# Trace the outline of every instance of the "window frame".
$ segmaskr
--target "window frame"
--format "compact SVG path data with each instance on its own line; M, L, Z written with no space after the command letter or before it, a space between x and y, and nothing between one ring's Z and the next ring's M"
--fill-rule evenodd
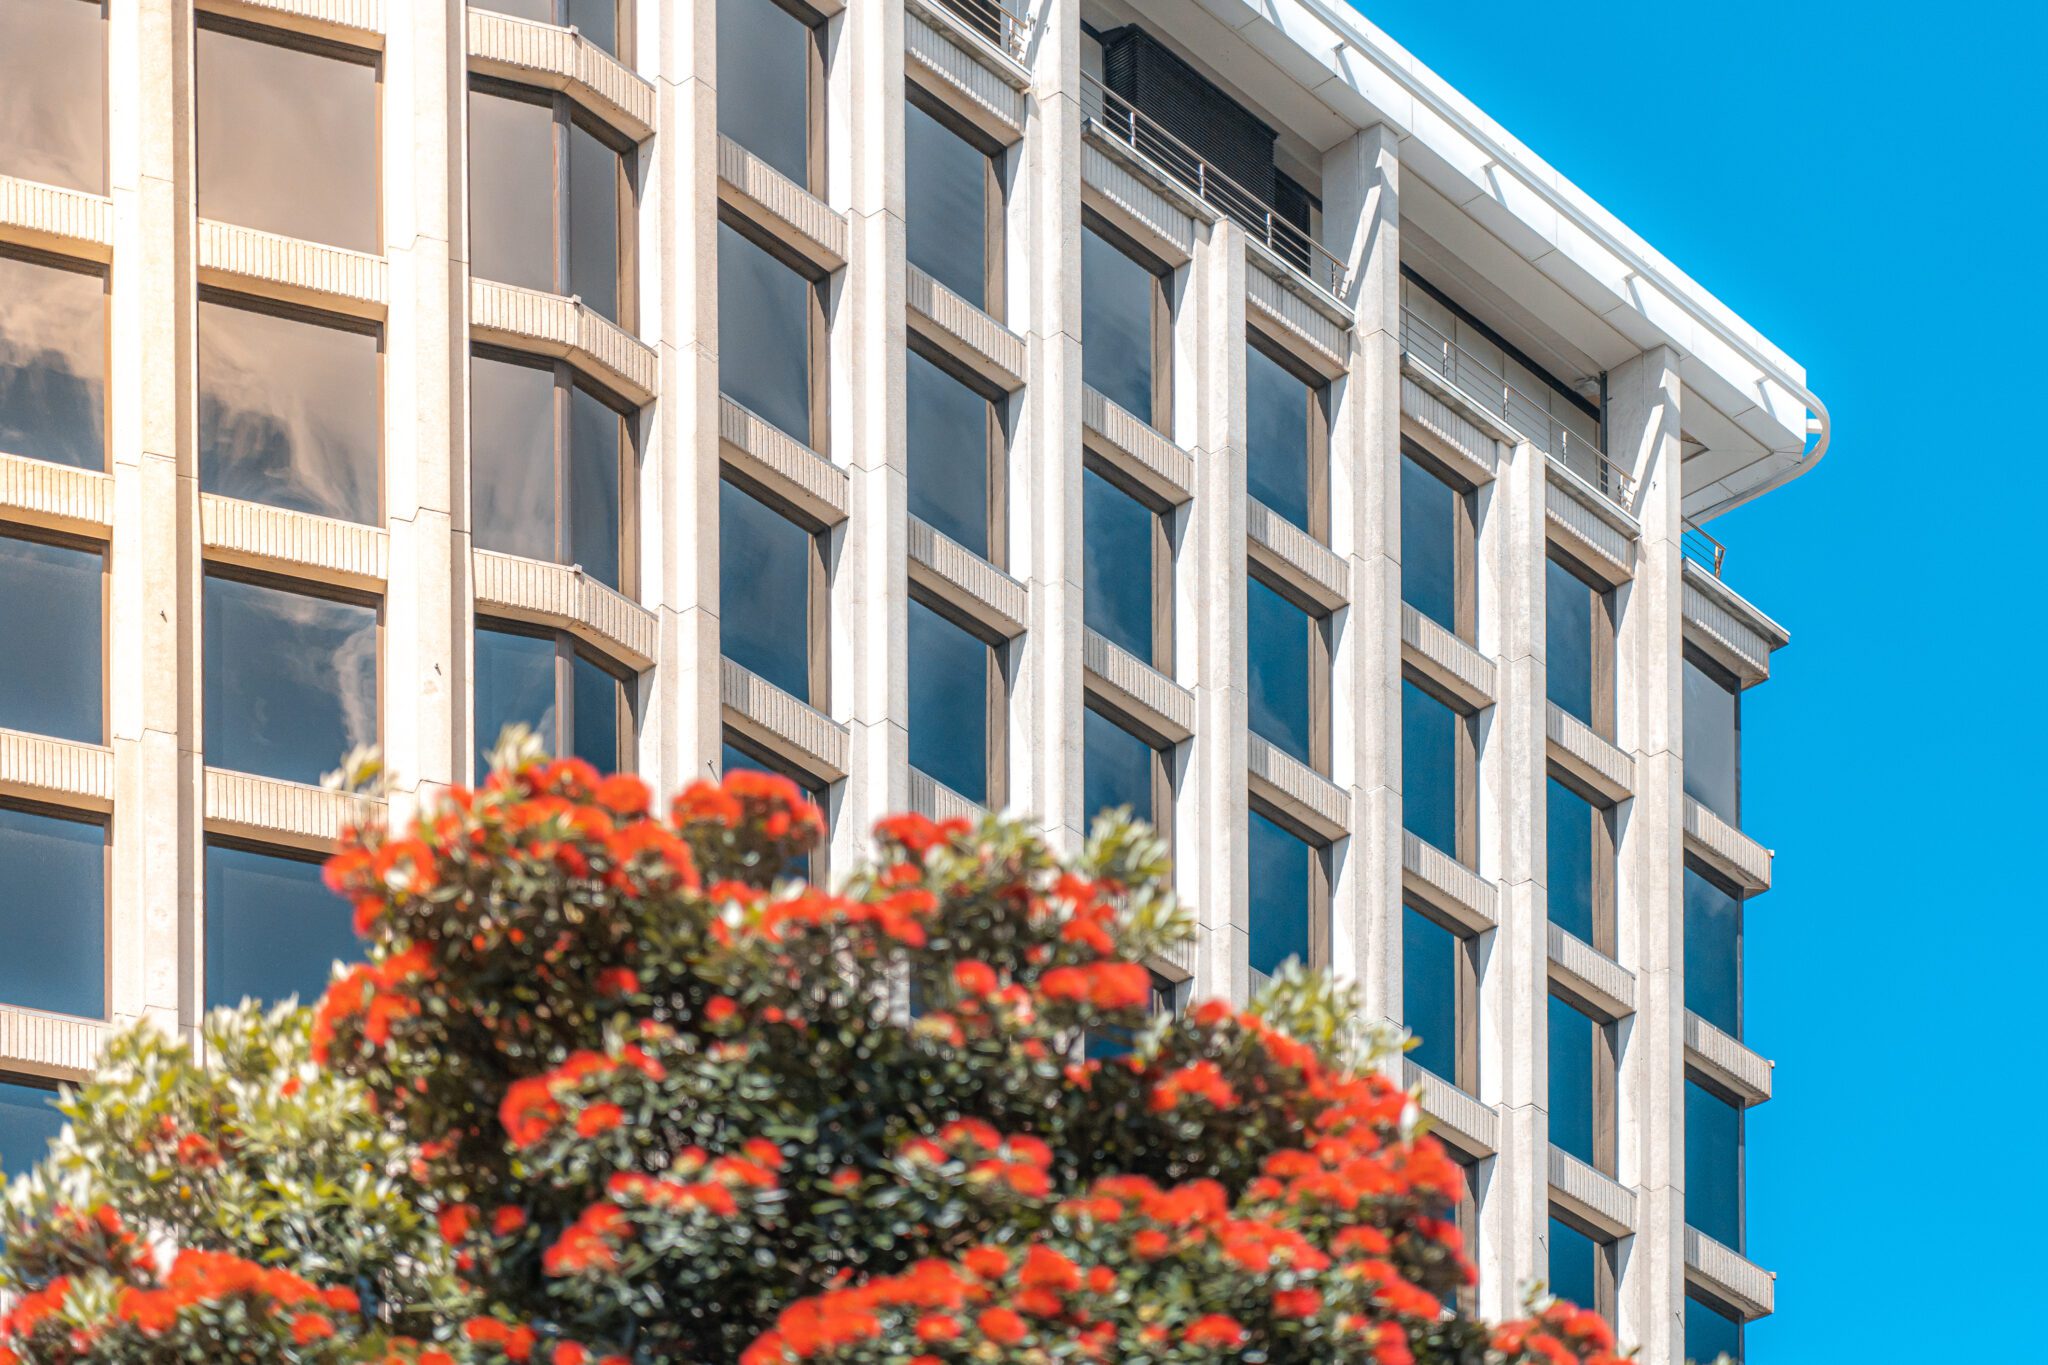
M787 431L783 434L800 440L813 453L830 459L830 343L827 292L832 274L768 233L742 211L720 199L716 219L800 277L808 285L806 319L806 369L808 397L809 432L800 434ZM764 416L759 420L779 431ZM720 346L721 366L725 348ZM720 396L726 395L721 381ZM759 0L763 3L773 3L777 0Z
M19 813L97 827L101 835L102 975L101 992L103 1011L96 1019L105 1022L113 1020L113 947L115 926L113 920L113 831L114 811L93 810L26 796L0 795L0 807ZM46 1011L59 1018L91 1020L96 1016L70 1014L58 1011ZM8 1078L0 1074L0 1081Z
M1547 1204L1548 1217L1566 1225L1593 1243L1596 1249L1595 1274L1595 1303L1579 1307L1590 1307L1609 1323L1614 1323L1618 1309L1619 1269L1618 1261L1619 1241L1606 1231L1597 1228L1555 1201Z
M1592 689L1592 728L1597 735L1611 742L1615 739L1618 707L1618 619L1614 589L1552 540L1546 545L1546 559L1577 579L1593 597L1591 656L1588 662Z
M9 519L0 519L0 537L33 542L94 554L100 561L100 593L97 637L100 666L99 712L100 726L98 744L105 745L111 741L111 671L112 665L111 630L111 541Z
M905 72L905 103L913 105L982 156L984 162L983 289L983 312L998 322L1006 322L1008 180L1005 173L1008 147L992 137L959 112L943 94L921 81L913 68Z
M1084 432L1083 467L1143 507L1152 516L1151 557L1151 657L1141 660L1157 671L1172 674L1175 643L1174 613L1175 547L1173 531L1175 508L1131 476L1119 461L1101 452L1092 436ZM1086 528L1084 523L1083 538L1085 555Z
M1427 919L1451 935L1457 946L1456 976L1454 982L1455 1075L1437 1078L1474 1097L1480 1093L1480 1018L1481 1008L1480 935L1436 908L1425 896L1403 895L1402 907Z
M1104 214L1084 202L1082 210L1082 229L1098 236L1154 278L1151 294L1151 362L1152 412L1130 414L1161 435L1172 440L1174 391L1174 335L1173 294L1174 267L1128 232L1111 222Z
M1401 678L1449 710L1458 721L1453 796L1456 809L1456 822L1454 860L1469 869L1477 869L1479 853L1480 787L1480 758L1478 736L1479 712L1443 691L1439 684L1418 669L1404 662ZM1407 786L1403 784L1404 807ZM1407 830L1404 815L1403 830Z
M1618 841L1616 831L1618 815L1615 806L1590 790L1572 774L1554 763L1546 768L1547 779L1558 783L1584 802L1593 812L1590 885L1592 897L1590 912L1593 936L1589 946L1610 959L1618 956ZM1546 822L1546 861L1550 835Z
M1313 539L1325 545L1329 544L1331 503L1330 474L1331 427L1333 408L1330 379L1300 358L1294 349L1253 322L1248 322L1245 342L1306 386L1307 420L1306 480L1309 526L1304 528Z
M1619 1149L1619 1103L1620 1058L1616 1019L1551 977L1547 983L1547 993L1587 1019L1592 1027L1592 1070L1590 1090L1593 1145L1593 1160L1589 1163L1596 1171L1613 1179L1617 1176Z
M1145 745L1151 756L1149 761L1152 809L1149 823L1171 853L1175 846L1175 760L1177 745L1167 737L1137 719L1092 689L1084 689L1083 706ZM1098 812L1084 810L1082 832L1086 835ZM1086 751L1085 742L1082 747L1082 759L1085 773Z
M1002 570L1008 565L1009 464L1010 456L1010 393L966 369L951 353L913 329L907 333L907 349L985 402L987 432L986 445L987 459L985 512L986 518L987 562ZM907 486L907 423L908 407L906 398L906 482Z
M1333 762L1334 614L1265 567L1257 558L1246 556L1247 579L1255 579L1308 616L1308 686L1309 767L1320 776L1329 776ZM1262 740L1284 753L1279 742L1261 735ZM1247 674L1250 668L1249 645L1247 641Z
M1263 818L1305 844L1310 852L1308 886L1308 960L1302 965L1311 973L1322 973L1330 970L1332 951L1334 874L1332 864L1333 843L1327 838L1252 792L1248 796L1248 812Z
M578 657L601 670L620 684L614 726L619 750L610 771L629 773L637 771L638 739L637 672L607 656L565 628L478 613L472 620L472 633L486 631L548 641L554 645L553 679L556 734L545 741L552 757L571 757L574 745L565 745L562 739L575 733L574 665ZM496 743L497 736L472 735L479 757L487 745ZM470 702L471 730L475 729L475 678L472 666Z
M1007 803L1009 784L1009 709L1014 689L1012 639L988 628L940 594L912 580L908 587L907 598L925 607L985 647L986 675L985 708L987 799L976 803L989 811L1001 810ZM923 774L939 786L947 786L935 774Z
M799 698L813 709L829 714L831 705L830 628L831 586L828 547L830 527L792 504L727 459L721 458L718 477L803 532L807 540L805 649L809 698ZM728 657L724 652L721 635L720 659ZM721 522L721 547L725 531Z
M1404 432L1400 440L1398 452L1446 487L1454 497L1453 556L1454 635L1467 644L1477 643L1477 608L1479 583L1477 486L1434 455L1423 444Z

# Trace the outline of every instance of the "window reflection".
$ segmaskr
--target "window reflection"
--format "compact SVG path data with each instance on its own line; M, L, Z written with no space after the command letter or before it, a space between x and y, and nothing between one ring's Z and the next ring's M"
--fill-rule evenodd
M479 353L471 358L471 488L473 533L480 548L579 566L598 581L624 592L625 495L630 485L633 451L626 416L573 378L565 365L540 365ZM556 420L558 401L566 410L566 433Z
M202 491L358 522L373 523L380 519L381 418L378 339L374 329L313 319L299 313L201 298L198 313L199 428Z
M471 0L471 6L537 22L576 27L580 33L607 53L619 57L620 0Z
M1599 727L1595 702L1596 654L1595 631L1605 623L1600 594L1555 558L1546 560L1546 694L1549 701L1587 725Z
M198 210L203 217L369 253L379 251L378 78L373 58L331 44L254 38L241 31L203 26L197 32L196 89Z
M906 235L909 261L978 308L989 309L990 163L986 155L936 117L910 101L905 112Z
M103 618L105 553L85 545L0 535L0 640L7 642L0 654L0 727L94 744L103 742Z
M290 781L315 784L351 748L378 740L378 611L373 605L209 573L204 579L204 750L208 765Z
M1126 806L1134 818L1156 825L1154 772L1160 755L1144 740L1093 707L1083 707L1083 753L1085 822L1089 827L1103 812Z
M1603 937L1596 937L1595 907L1596 859L1603 845L1598 824L1603 818L1599 810L1570 788L1553 777L1546 779L1547 860L1546 875L1549 920L1589 945L1600 946Z
M811 132L813 126L815 38L808 25L773 0L718 0L716 17L718 130L801 186L813 190Z
M1459 604L1460 558L1466 551L1460 524L1463 514L1460 494L1405 453L1401 460L1401 573L1402 601L1453 633L1465 633Z
M6 128L6 140L0 144L0 174L96 194L106 193L106 26L102 4L67 0L0 0L0 128Z
M566 751L606 773L632 769L630 744L622 742L631 739L630 695L626 681L590 656L571 647L568 656L572 702L571 717L573 724Z
M922 602L912 598L909 604L909 764L971 801L989 803L992 647Z
M1739 827L1739 705L1736 691L1688 657L1684 662L1683 702L1684 792L1730 824Z
M1742 899L1688 866L1684 872L1685 957L1685 1007L1732 1037L1741 1038L1741 967Z
M99 273L58 263L53 258L0 253L0 390L0 451L80 468L105 470L105 395L107 316L105 277Z
M106 826L101 820L0 804L0 938L8 947L0 959L0 1004L96 1019L106 1017Z
M352 928L349 904L327 890L321 880L321 862L209 842L205 850L205 904L206 1001L209 1009L235 1006L246 998L272 1005L294 995L302 1004L314 1001L324 992L336 961L356 961L364 955Z
M1304 763L1314 763L1311 676L1317 622L1311 615L1255 576L1248 579L1249 714L1251 731Z
M477 747L476 780L480 783L488 773L486 758L508 725L529 727L548 753L580 757L604 772L631 769L634 738L630 680L590 654L569 634L480 620L475 631L474 734Z
M1460 1049L1458 1009L1459 978L1464 947L1461 938L1435 920L1410 906L1402 907L1403 972L1402 977L1404 1023L1418 1041L1407 1055L1420 1067L1453 1084L1464 1084L1458 1064Z
M1598 1023L1554 993L1548 997L1548 1025L1549 1123L1551 1144L1589 1164L1596 1164L1596 1123L1595 1069L1602 1063L1598 1053Z
M1085 624L1140 660L1159 666L1153 610L1159 566L1155 554L1159 515L1111 481L1084 466L1083 478L1084 578L1083 604Z
M991 559L991 514L993 405L984 396L913 349L909 354L907 376L907 487L910 513L985 559Z
M1150 270L1091 228L1082 228L1083 381L1137 418L1159 428L1165 415L1155 411L1154 356L1155 311L1158 306L1159 280Z
M718 227L719 375L720 392L801 443L816 447L812 406L811 333L815 300L814 285L745 235L722 221Z
M1254 809L1249 813L1248 834L1249 891L1249 963L1252 971L1271 976L1290 960L1312 965L1311 934L1319 849Z
M63 1131L66 1121L56 1106L58 1097L56 1089L35 1081L0 1079L0 1172L11 1178L24 1172L45 1158L49 1144Z
M1737 1252L1743 1251L1742 1168L1742 1114L1741 1109L1689 1078L1685 1081L1685 1211L1687 1224Z
M1459 731L1465 720L1453 709L1405 678L1402 687L1402 764L1404 828L1454 858L1460 855L1460 827L1465 795L1463 742Z
M812 702L812 613L815 542L812 534L728 480L720 482L720 635L722 655L801 700Z
M624 478L625 420L621 414L580 384L568 387L570 439L567 479L567 542L564 561L580 565L591 576L611 587L621 587L621 497Z
M1313 469L1311 414L1317 406L1312 387L1256 344L1246 344L1247 450L1246 476L1249 495L1296 526L1315 535L1312 523Z

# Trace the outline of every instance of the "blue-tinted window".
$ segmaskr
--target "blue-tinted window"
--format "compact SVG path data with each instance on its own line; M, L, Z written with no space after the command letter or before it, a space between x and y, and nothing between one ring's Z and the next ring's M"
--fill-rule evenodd
M1459 713L1406 679L1402 688L1402 767L1404 828L1455 858L1458 854L1458 830L1460 818L1462 748L1459 728L1466 723Z
M624 416L581 384L568 386L567 446L563 450L556 422L557 375L554 369L476 355L471 362L472 515L477 543L482 548L581 567L590 576L615 589L622 585L622 514L629 444Z
M1127 806L1133 818L1155 823L1153 776L1158 754L1144 740L1093 708L1083 708L1084 806L1088 824L1105 811Z
M907 103L905 114L906 235L909 261L978 308L987 309L989 157L915 103Z
M1316 666L1313 632L1319 627L1310 614L1254 576L1248 580L1248 616L1249 718L1252 731L1297 759L1313 764L1311 667Z
M799 273L723 221L718 227L719 385L721 393L806 446L813 444L812 379L810 372L810 328L815 303L814 286ZM774 10L773 0L750 0L751 4Z
M1310 386L1256 345L1246 345L1247 458L1246 476L1249 495L1301 529L1311 530L1312 478L1311 418L1315 407Z
M1084 576L1084 623L1142 661L1155 664L1153 604L1155 584L1155 541L1158 514L1117 486L1088 468L1083 471Z
M1589 1164L1595 1163L1596 1110L1594 1084L1598 1047L1597 1023L1559 996L1548 997L1548 1050L1550 1143Z
M0 1003L90 1018L105 1018L106 936L106 827L100 823L0 805L0 941L7 949L0 957Z
M1401 581L1403 601L1448 630L1461 632L1457 598L1461 556L1467 552L1461 531L1462 495L1404 453L1401 460Z
M107 335L106 280L101 274L0 254L0 356L0 452L88 469L105 470L105 394Z
M1547 780L1547 853L1546 872L1549 920L1587 944L1600 945L1603 936L1596 936L1595 911L1596 858L1604 851L1600 825L1605 816L1577 793L1553 777Z
M1739 825L1738 789L1739 777L1739 714L1736 694L1688 658L1684 663L1683 708L1684 792L1732 825Z
M570 442L567 476L567 542L561 561L580 565L587 574L610 587L621 587L621 507L623 478L624 418L605 402L577 384L569 390Z
M1742 1110L1688 1078L1685 1084L1686 1223L1737 1252L1743 1250L1742 1165Z
M723 655L800 699L811 702L810 620L815 542L811 533L729 481L720 482L720 636Z
M1598 1308L1599 1262L1605 1250L1598 1242L1556 1216L1549 1218L1549 1290L1553 1294L1583 1308Z
M551 754L557 750L558 714L556 679L557 646L552 636L541 637L479 626L474 635L476 779L480 784L488 772L485 757L495 747L505 727L520 723L531 728Z
M909 758L912 766L972 801L985 804L989 799L990 646L915 598L909 603Z
M0 636L8 645L0 655L0 727L95 744L103 740L102 632L104 554L97 550L0 535Z
M1165 415L1154 412L1154 324L1160 281L1150 270L1091 229L1082 231L1083 378L1086 384L1146 423L1159 427Z
M1546 561L1546 691L1548 700L1589 726L1595 725L1595 630L1609 630L1600 595L1568 568L1553 559Z
M1741 1365L1743 1357L1743 1329L1738 1320L1696 1297L1688 1295L1685 1304L1684 1346L1686 1359L1699 1365L1711 1365L1724 1355L1733 1365Z
M294 995L303 1004L317 999L327 987L334 961L355 961L364 955L352 927L350 906L322 885L321 864L233 847L208 844L205 854L206 1007L234 1006L246 998L274 1004Z
M58 1096L56 1090L14 1081L0 1081L0 1173L11 1179L44 1159L49 1145L62 1131L67 1121L55 1107Z
M1719 885L1687 866L1684 876L1685 952L1685 1007L1733 1037L1741 1037L1741 959L1742 899L1723 890Z
M631 766L622 750L621 722L625 704L624 683L614 673L576 650L570 654L570 677L573 699L573 732L566 747L569 753L592 764L602 772L620 770Z
M718 130L803 187L810 188L811 82L815 39L809 27L773 0L718 0L716 17Z
M1403 912L1403 1022L1419 1042L1408 1054L1420 1067L1453 1084L1463 1084L1468 1080L1459 1074L1458 998L1464 941L1430 917L1404 905Z
M352 748L378 741L378 636L376 607L210 574L204 579L204 752L208 765L297 782L316 783Z
M564 292L575 297L604 317L617 323L621 317L621 200L626 181L623 159L618 151L573 119L567 130L564 203L567 277Z
M1291 959L1307 964L1311 959L1312 893L1317 878L1314 864L1321 852L1301 838L1254 810L1249 814L1249 959L1252 970L1270 975Z
M910 513L981 557L990 558L992 404L976 390L914 350L909 353L906 377L907 489Z
M796 783L805 797L818 807L821 813L828 809L825 789L814 779L800 771L759 759L754 753L727 740L721 745L720 774L746 771L766 773L784 777ZM790 860L781 875L809 881L813 873L813 853L805 853Z

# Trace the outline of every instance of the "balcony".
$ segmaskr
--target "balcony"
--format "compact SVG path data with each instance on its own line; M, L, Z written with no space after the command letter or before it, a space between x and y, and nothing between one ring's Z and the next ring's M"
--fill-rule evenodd
M960 20L964 26L1005 56L1020 63L1025 61L1030 28L1028 19L1015 13L998 0L935 0L938 5Z
M1182 187L1247 230L1254 240L1316 289L1341 301L1349 284L1345 264L1316 241L1306 230L1285 218L1274 207L1215 168L1156 121L1093 76L1082 73L1083 114L1088 128L1132 151L1158 175Z
M1688 518L1683 521L1681 544L1685 555L1710 571L1716 579L1721 578L1726 552L1725 547L1714 537Z

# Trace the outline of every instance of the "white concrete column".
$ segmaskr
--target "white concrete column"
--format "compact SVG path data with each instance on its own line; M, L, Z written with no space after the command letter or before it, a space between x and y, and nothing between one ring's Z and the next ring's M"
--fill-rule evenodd
M1618 1327L1623 1343L1641 1345L1643 1365L1675 1365L1683 1360L1684 1279L1683 806L1683 615L1679 356L1660 346L1610 373L1608 381L1608 458L1635 476L1641 541L1634 581L1619 592L1617 742L1634 760L1635 794L1618 815L1618 960L1635 974L1638 1005L1621 1058L1619 1179L1636 1191L1636 1233L1624 1250Z
M831 286L831 457L849 470L851 515L838 539L832 594L832 703L834 716L851 726L851 772L840 808L833 812L832 865L847 868L868 855L870 828L883 815L908 808L908 663L906 421L907 270L904 189L904 0L861 0L832 21L828 146L832 205L850 216L848 264Z
M114 250L109 327L109 449L114 501L107 631L115 644L108 672L110 740L115 762L116 812L112 826L109 1011L117 1023L148 1017L168 1027L197 1025L200 1009L194 969L204 942L198 912L203 882L200 600L195 382L195 299L192 128L193 12L189 0L122 0L111 7L108 24L108 143Z

